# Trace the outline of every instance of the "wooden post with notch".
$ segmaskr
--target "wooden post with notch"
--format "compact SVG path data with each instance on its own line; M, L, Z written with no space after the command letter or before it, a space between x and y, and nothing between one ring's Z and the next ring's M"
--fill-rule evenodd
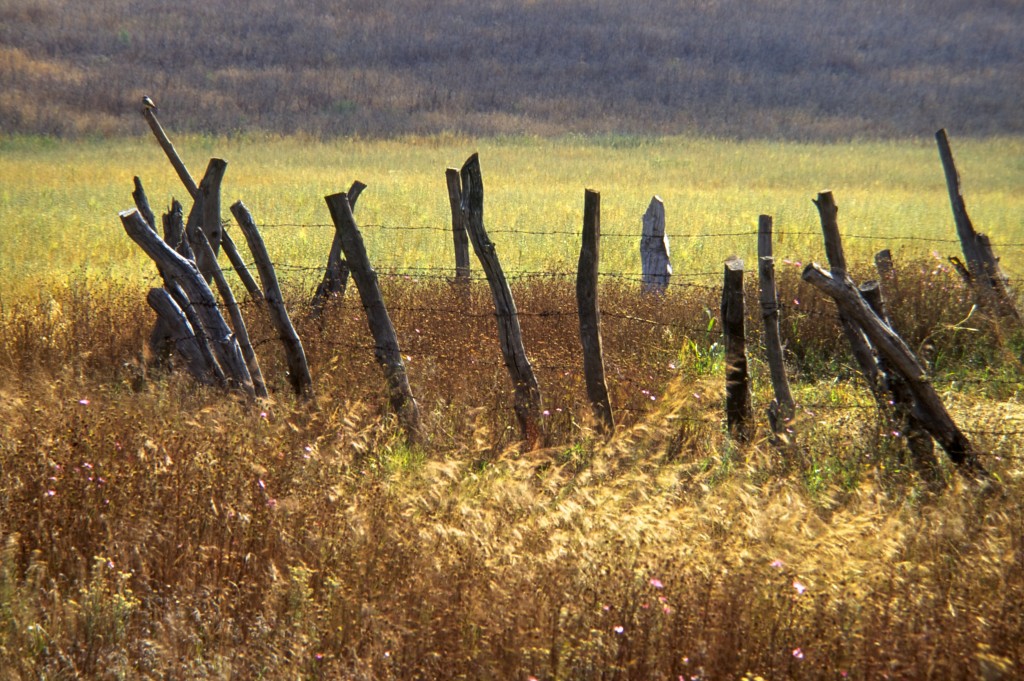
M468 283L470 276L469 240L462 210L462 194L461 179L457 168L447 168L445 172L447 189L452 217L452 226L455 263L455 281L461 283Z
M576 288L584 373L588 398L599 427L605 435L613 433L615 424L606 382L600 328L600 314L598 300L598 281L600 250L600 193L587 189L585 195L582 241L579 259Z
M471 243L489 284L494 299L499 341L505 364L513 384L515 393L514 408L522 438L538 444L544 435L541 419L542 413L542 395L531 365L525 353L517 309L510 289L500 264L494 245L490 240L484 226L483 217L484 190L478 154L474 153L461 168L462 208Z
M745 319L743 285L744 263L739 257L732 256L725 261L721 314L723 328L726 368L726 412L728 429L736 440L745 441L749 439L749 425L751 413L751 399L745 347Z
M642 291L649 293L664 293L669 284L672 273L669 242L666 232L666 224L664 204L660 197L654 195L642 219L642 232L640 250L642 273Z
M411 389L395 330L385 305L378 285L377 276L370 263L363 240L353 217L350 200L344 192L325 197L345 258L348 263L365 311L369 327L375 341L375 357L383 369L388 387L390 402L398 417L401 424L412 440L418 439L420 427L419 410Z
M773 223L772 217L768 215L760 215L758 229L758 268L761 315L765 331L765 344L774 396L768 411L769 422L774 433L783 432L786 428L785 424L793 418L795 406L785 368L779 321L779 306L775 278L772 237Z
M966 262L964 269L969 272L981 307L991 309L1000 316L1011 317L1019 321L1020 317L1010 292L1007 277L1002 273L988 237L976 231L968 214L962 193L960 177L955 165L946 129L940 129L935 135L943 168L957 232Z
M245 237L256 264L272 322L284 347L288 369L288 379L295 393L309 401L315 398L312 381L302 343L288 315L274 268L262 238L250 213L240 200L231 206L231 211Z

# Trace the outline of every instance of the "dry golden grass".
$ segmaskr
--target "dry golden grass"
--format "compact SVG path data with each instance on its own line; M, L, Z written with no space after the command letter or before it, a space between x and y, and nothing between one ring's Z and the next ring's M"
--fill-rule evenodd
M579 369L570 281L516 281L526 340L551 412L550 447L526 453L513 442L509 392L483 288L464 300L445 285L385 278L385 290L427 423L424 445L410 448L390 418L361 311L352 296L329 307L322 325L307 320L300 290L289 293L317 382L316 408L290 398L274 343L257 346L275 398L259 405L195 386L187 377L147 372L138 356L152 320L120 286L81 280L44 302L5 308L0 325L0 679L41 678L663 679L1016 678L1024 671L1024 496L1021 485L1024 438L998 434L1024 428L1017 340L951 330L970 308L948 272L921 274L916 265L902 270L891 301L912 342L934 341L938 374L951 374L966 387L946 394L955 416L984 432L985 464L1004 481L1000 492L986 494L954 477L938 497L924 491L904 461L903 448L874 409L828 409L829 405L870 405L870 399L847 368L828 306L784 273L779 285L801 303L784 311L798 398L805 406L795 443L776 449L760 425L751 446L739 447L722 432L722 362L706 310L716 307L715 291L679 288L658 304L622 284L601 290L609 380L622 425L607 444L589 430ZM750 320L756 408L761 414L769 396ZM248 308L254 339L271 336L258 310Z

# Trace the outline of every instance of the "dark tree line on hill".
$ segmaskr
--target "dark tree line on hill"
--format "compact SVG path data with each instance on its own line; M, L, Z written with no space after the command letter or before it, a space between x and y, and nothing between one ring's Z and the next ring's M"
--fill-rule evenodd
M471 134L678 133L801 139L928 135L943 125L964 136L1024 132L1024 7L1017 0L910 0L882 3L853 0L642 0L548 1L385 0L369 3L346 0L256 0L242 4L225 0L102 0L86 3L63 0L7 0L0 4L0 132L68 135L141 133L137 104L143 94L151 94L178 130L229 134L244 130L378 136L452 131Z

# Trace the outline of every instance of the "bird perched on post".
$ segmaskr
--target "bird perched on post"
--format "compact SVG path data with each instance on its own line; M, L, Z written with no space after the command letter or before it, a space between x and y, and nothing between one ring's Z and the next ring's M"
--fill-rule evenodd
M147 95L142 98L143 110L151 110L155 113L157 112L157 108L153 100Z

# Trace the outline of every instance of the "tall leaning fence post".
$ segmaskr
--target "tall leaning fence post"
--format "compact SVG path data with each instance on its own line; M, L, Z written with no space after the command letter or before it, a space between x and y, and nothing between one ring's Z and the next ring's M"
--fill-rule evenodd
M311 301L311 315L314 319L320 316L328 299L334 295L341 299L344 295L350 270L347 262L342 259L342 248L341 239L337 230L335 229L323 279L317 288ZM354 211L358 197L367 186L356 179L351 185L347 195L350 207Z
M540 442L544 436L542 424L542 398L539 386L524 348L517 308L493 244L490 240L483 223L484 190L478 154L474 153L464 164L460 172L462 191L462 207L471 243L489 284L494 299L499 341L506 367L514 387L514 408L522 438L532 443Z
M579 259L576 288L584 371L587 393L596 419L603 433L610 434L614 429L614 419L606 384L600 327L600 314L597 294L600 252L600 193L587 189L585 195L582 241Z
M743 288L744 263L737 256L732 256L725 261L725 265L721 311L724 338L726 369L726 412L728 429L736 440L745 441L749 439L749 425L751 413L751 403L744 334L745 318Z
M411 389L395 330L385 305L378 285L377 276L370 263L361 234L354 220L350 200L344 192L325 197L345 256L365 310L368 324L375 341L375 357L383 368L388 388L390 402L406 432L413 441L419 437L420 422L419 410Z
M669 238L666 234L666 224L664 204L660 197L654 195L642 219L642 232L640 250L642 273L642 291L649 293L664 293L669 284L672 273L670 258Z
M785 369L779 319L779 306L775 278L772 236L773 221L770 215L760 215L759 219L758 234L758 265L761 314L765 330L765 344L774 396L768 411L769 422L774 433L785 429L785 423L791 420L794 414L794 401Z
M315 399L312 380L302 343L287 312L275 270L262 238L250 213L240 200L231 206L231 211L245 237L256 264L262 285L271 320L279 335L285 351L289 382L296 394L308 400Z

